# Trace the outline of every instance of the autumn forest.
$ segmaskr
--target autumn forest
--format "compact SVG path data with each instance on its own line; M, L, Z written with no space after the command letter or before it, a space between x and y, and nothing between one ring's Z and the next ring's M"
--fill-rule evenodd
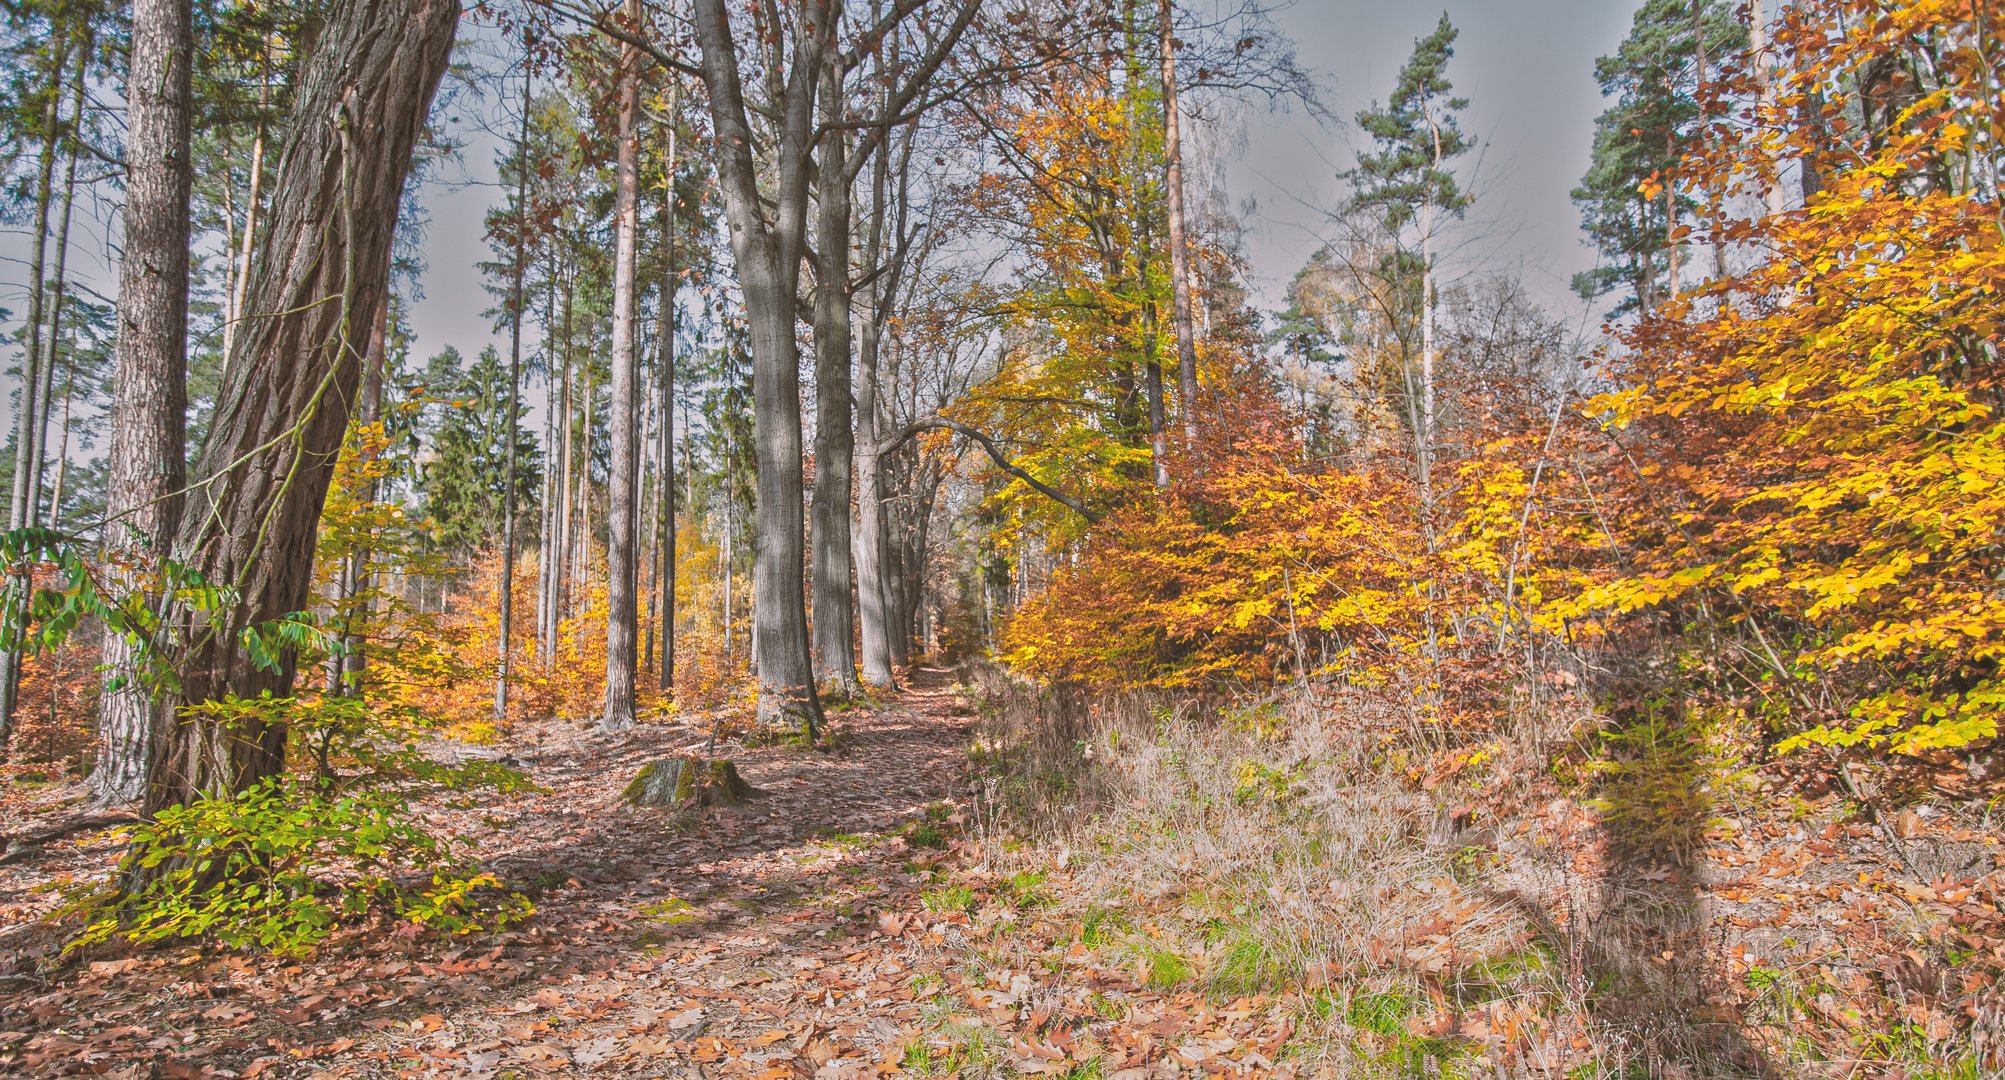
M2005 361L2005 11L1986 0L1610 0L1607 42L1560 24L1512 67L1552 71L1592 125L1538 117L1564 155L1488 119L1527 104L1466 28L1483 13L1302 0L0 0L0 348L10 409L0 461L12 495L0 549L0 1074L131 1077L1449 1077L1974 1079L2005 1075ZM1284 157L1308 179L1277 201L1261 130L1314 133ZM1567 216L1513 222L1502 207L1527 190ZM1344 64L1324 34L1364 35L1377 63Z

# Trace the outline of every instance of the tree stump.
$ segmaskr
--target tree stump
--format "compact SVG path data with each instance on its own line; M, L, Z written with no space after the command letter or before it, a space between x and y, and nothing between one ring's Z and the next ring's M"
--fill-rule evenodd
M653 761L645 764L621 794L624 802L637 807L671 807L693 802L703 806L739 803L759 793L744 780L729 759L706 760L695 756Z

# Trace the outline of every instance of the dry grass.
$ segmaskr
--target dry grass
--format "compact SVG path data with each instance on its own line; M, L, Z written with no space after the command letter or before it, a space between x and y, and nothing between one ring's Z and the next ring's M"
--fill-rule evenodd
M991 881L1036 877L1049 918L1069 919L1079 942L1147 988L1200 991L1215 1002L1260 995L1290 1001L1299 1019L1286 1056L1304 1075L1636 1077L1833 1076L1977 1077L1968 1028L1922 1040L1889 1015L1913 1004L1854 987L1859 1023L1815 1007L1814 964L1764 966L1756 951L1799 945L1740 930L1708 886L1707 853L1776 805L1757 796L1731 750L1694 743L1690 731L1603 731L1588 713L1421 758L1409 757L1412 718L1381 700L1205 708L1144 695L1097 697L1033 688L992 670L969 673L984 720L975 754L984 786L975 825ZM1835 947L1860 965L1871 952L1840 937ZM1029 958L990 953L992 965L1029 967ZM1764 860L1788 849L1771 842L1752 849ZM1902 930L1913 941L1929 929L1917 923Z

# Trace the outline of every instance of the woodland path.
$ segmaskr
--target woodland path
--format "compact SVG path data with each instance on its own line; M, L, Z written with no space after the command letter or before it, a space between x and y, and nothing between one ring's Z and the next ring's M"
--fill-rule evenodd
M919 966L937 966L940 951L917 939L887 938L925 885L923 866L944 857L899 835L925 822L950 831L959 814L971 719L947 672L921 669L904 695L879 709L850 712L834 725L839 749L823 756L791 748L733 749L732 758L761 795L742 806L714 808L679 830L663 812L616 809L618 790L661 747L656 739L597 739L546 746L523 763L552 792L523 814L568 817L578 830L553 842L491 860L511 881L564 879L540 904L547 915L527 935L544 943L514 986L374 1032L320 1067L331 1075L384 1073L466 1075L508 1071L586 1075L868 1075L900 1053L921 1010L902 989Z
M917 670L907 691L878 709L846 712L833 726L839 748L825 755L787 747L728 750L746 779L764 793L742 806L704 809L693 821L621 805L617 793L644 762L698 746L709 733L692 725L648 725L612 738L564 720L525 730L513 751L544 792L426 809L428 820L476 840L481 860L513 885L528 883L539 913L521 926L447 947L381 931L334 940L304 963L166 950L96 965L73 977L0 986L0 1067L37 1075L86 1072L119 1076L861 1076L893 1064L921 1021L914 976L952 965L954 927L914 918L935 868L955 860L936 838L954 833L962 819L971 718L947 671ZM93 853L89 839L51 861L87 868ZM447 752L495 754L498 750L447 745Z

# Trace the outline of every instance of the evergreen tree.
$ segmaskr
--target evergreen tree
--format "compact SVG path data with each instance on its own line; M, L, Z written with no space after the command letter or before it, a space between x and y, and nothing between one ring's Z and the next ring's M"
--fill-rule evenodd
M1441 215L1460 216L1471 201L1446 163L1466 152L1471 145L1460 129L1457 115L1469 102L1455 95L1446 71L1458 33L1444 12L1434 31L1417 41L1387 104L1359 112L1356 122L1374 139L1373 151L1359 154L1358 166L1345 174L1354 189L1350 211L1380 214L1395 242L1388 256L1396 265L1406 260L1409 229L1417 234L1420 305L1421 340L1419 372L1404 371L1408 415L1415 438L1415 461L1423 507L1432 505L1432 465L1436 450L1436 413L1434 313L1437 301L1435 244Z
M1697 204L1697 194L1667 182L1697 135L1700 122L1701 55L1717 56L1745 45L1745 32L1725 0L1648 0L1635 14L1632 30L1615 54L1598 59L1594 73L1603 93L1616 101L1597 119L1590 166L1571 196L1581 209L1584 229L1605 262L1573 279L1574 290L1589 300L1626 287L1632 292L1617 311L1651 306L1675 288L1679 270L1673 234Z
M464 554L484 549L499 535L504 509L509 387L507 366L493 347L485 348L472 366L462 370L460 353L449 347L427 361L426 384L431 393L446 400L420 480L424 511L439 542L448 550ZM524 410L519 401L514 403L516 444L515 499L519 523L526 521L521 509L535 505L541 465L536 437L521 420Z

